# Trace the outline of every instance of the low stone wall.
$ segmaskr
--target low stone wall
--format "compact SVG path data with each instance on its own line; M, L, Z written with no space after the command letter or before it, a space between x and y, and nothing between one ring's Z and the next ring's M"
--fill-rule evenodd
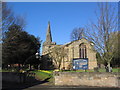
M35 79L35 73L34 75L31 73L23 73L9 72L2 72L2 81L5 82L14 82L18 83L25 82L31 80L31 78Z
M54 81L55 85L72 85L76 86L83 85L92 86L107 87L120 87L120 73L108 73L92 72L54 72Z
M2 75L2 81L3 81L7 82L5 81L10 82L14 82L19 83L20 81L20 77L16 74L18 73L10 72L3 72Z

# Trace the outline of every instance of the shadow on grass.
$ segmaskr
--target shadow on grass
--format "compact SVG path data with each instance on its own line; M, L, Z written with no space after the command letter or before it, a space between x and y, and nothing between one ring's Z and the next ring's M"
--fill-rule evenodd
M13 89L17 90L15 89L19 90L28 88L36 85L45 83L49 82L50 77L45 79L46 80L41 81L36 79L35 77L31 76L29 76L29 78L28 76L24 82L15 82L15 80L11 81L7 80L9 81L3 79L2 77L2 89L4 90L8 90L12 89L13 90ZM5 76L9 77L11 77L9 76L13 74L13 72L2 72L2 76L5 77ZM13 77L12 79L14 79ZM10 75L9 75L9 74L10 74ZM8 76L7 76L7 75L8 75Z

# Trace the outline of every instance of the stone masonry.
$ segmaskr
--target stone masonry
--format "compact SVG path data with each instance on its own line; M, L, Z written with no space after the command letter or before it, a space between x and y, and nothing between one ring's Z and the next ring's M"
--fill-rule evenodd
M69 65L71 64L73 59L76 58L80 58L80 45L82 44L86 46L86 56L88 59L88 69L95 69L93 68L97 67L96 52L93 47L94 47L94 44L90 42L84 38L80 39L82 40L78 40L62 45L58 45L64 48L66 51L67 49L67 57L64 58L64 60L61 60L65 62L64 63L62 62L61 67L61 68L65 67L65 69L68 69ZM49 53L48 52L48 51L56 46L56 43L54 42L52 42L52 37L51 32L50 23L49 21L48 25L46 37L46 40L43 44L42 50L42 54L43 56Z
M102 73L98 72L100 73L96 72L98 73L88 72L56 72L58 73L54 73L54 81L55 85L59 85L63 86L65 85L70 86L68 85L76 86L83 85L88 86L92 86L107 87L120 87L120 82L119 84L120 78L120 73L104 73L104 72Z

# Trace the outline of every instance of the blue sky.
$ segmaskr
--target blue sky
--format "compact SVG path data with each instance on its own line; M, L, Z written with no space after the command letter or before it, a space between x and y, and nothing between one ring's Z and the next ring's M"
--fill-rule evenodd
M74 2L76 3L70 2L72 3L66 2L56 3L50 2L46 3L40 2L15 2L10 2L9 1L8 6L12 7L13 10L16 15L20 15L25 16L26 21L27 25L25 29L27 32L31 34L37 36L35 37L39 36L43 42L45 41L46 33L47 29L48 21L50 21L51 27L52 36L53 42L56 42L58 44L64 44L68 42L70 42L70 34L74 28L79 27L84 27L89 21L90 20L96 21L95 13L94 13L97 7L97 3L93 2L84 2L86 3L80 2Z

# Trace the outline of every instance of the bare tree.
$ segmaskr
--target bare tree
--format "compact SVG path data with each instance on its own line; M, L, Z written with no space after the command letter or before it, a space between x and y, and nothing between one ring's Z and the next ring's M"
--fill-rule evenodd
M60 70L62 62L64 62L64 57L68 56L67 55L67 53L65 49L63 49L65 48L60 46L56 46L50 50L49 53L50 58L52 58L54 66L58 69Z
M3 31L7 30L10 25L14 22L14 17L13 12L11 8L6 5L8 4L4 2L3 4L2 2L2 18L1 16L2 20L2 29Z
M72 29L74 30L72 31L70 36L71 40L72 41L76 40L80 40L83 36L84 32L83 34L84 30L83 28L74 28L76 29Z
M113 53L114 53L114 54L113 58L111 62L112 66L116 66L119 67L120 65L120 47L119 49L120 42L119 37L120 39L120 31L116 32L111 34L111 38L113 38L114 36L115 39L111 47L115 49L111 52Z
M2 16L0 18L2 21L2 26L0 28L2 31L2 38L4 38L4 33L8 31L8 29L11 25L16 24L20 26L21 26L21 27L23 30L26 24L25 19L24 17L19 15L18 17L16 14L16 17L11 7L8 7L6 2L3 3L0 3L0 5L3 7L0 7L1 13L2 11Z
M109 4L107 3L98 3L98 10L96 10L100 12L96 13L97 21L98 22L93 23L95 22L91 22L89 23L91 24L87 25L86 30L87 38L95 44L95 48L100 55L102 60L106 62L108 65L109 71L110 73L110 63L115 54L113 51L114 51L117 49L112 45L116 42L114 42L116 39L116 37L112 37L112 33L113 34L116 32L117 28L117 16L115 12L115 8Z

